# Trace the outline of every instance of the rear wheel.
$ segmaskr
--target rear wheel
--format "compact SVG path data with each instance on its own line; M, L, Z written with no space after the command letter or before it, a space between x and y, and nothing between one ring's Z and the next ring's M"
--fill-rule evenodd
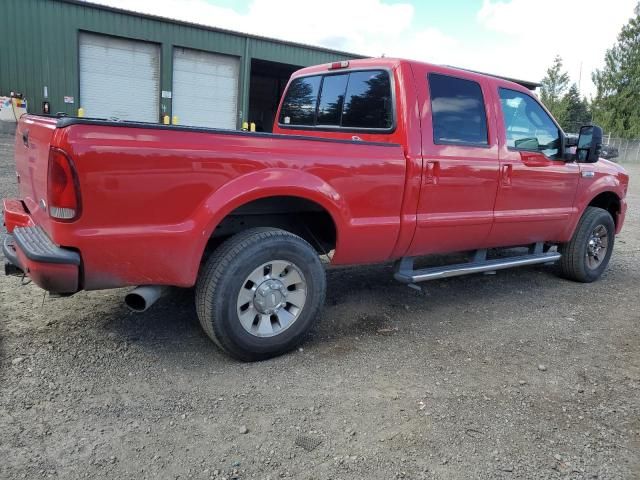
M279 355L290 350L299 344L314 325L324 300L326 286L324 269L314 249L300 237L282 230L267 228L255 228L235 235L220 246L206 262L199 276L196 289L196 301L198 316L204 330L215 343L234 358L245 361L260 360Z
M610 213L603 209L595 207L588 207L579 222L573 237L568 243L561 246L559 251L563 254L559 264L561 276L580 282L592 282L598 279L607 267L613 250L615 235L615 225Z

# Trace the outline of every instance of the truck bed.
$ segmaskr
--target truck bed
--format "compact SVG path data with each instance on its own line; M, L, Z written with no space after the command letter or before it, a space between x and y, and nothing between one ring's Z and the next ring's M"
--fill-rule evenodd
M96 289L149 283L185 286L194 285L201 257L209 238L222 219L236 208L265 196L303 196L327 211L342 233L337 241L334 263L349 259L349 263L382 261L390 257L398 235L405 179L406 162L402 147L398 144L176 126L70 117L57 118L28 115L21 118L16 137L16 160L20 181L20 198L26 215L42 228L55 245L81 252L79 288ZM81 214L74 222L53 221L46 212L47 157L51 148L62 149L73 162L77 175L81 199ZM372 238L366 245L359 243L357 238Z

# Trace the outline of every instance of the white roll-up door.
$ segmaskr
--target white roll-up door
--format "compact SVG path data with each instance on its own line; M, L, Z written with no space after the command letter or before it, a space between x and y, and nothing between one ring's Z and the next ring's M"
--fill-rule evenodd
M83 108L87 117L109 118L114 117L126 120L153 122L159 122L160 82L160 49L158 45L150 43L87 33L80 33L79 42L80 98L79 106Z
M239 82L239 58L182 48L174 48L173 63L173 92L172 111L173 115L178 117L178 124L197 126L232 129L236 128L237 109Z

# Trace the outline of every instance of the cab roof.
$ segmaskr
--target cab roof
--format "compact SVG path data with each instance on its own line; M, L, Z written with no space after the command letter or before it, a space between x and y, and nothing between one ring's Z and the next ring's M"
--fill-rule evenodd
M424 65L438 69L440 72L455 75L460 72L464 72L466 76L488 77L501 80L505 83L509 83L521 86L529 90L534 90L542 84L536 82L511 78L462 68L445 65L439 65L399 58L380 57L382 58L371 58L348 60L349 66L344 70L359 68L376 67L380 67L392 69L404 63ZM292 77L302 76L314 73L326 73L332 63L326 63L301 69L295 72Z

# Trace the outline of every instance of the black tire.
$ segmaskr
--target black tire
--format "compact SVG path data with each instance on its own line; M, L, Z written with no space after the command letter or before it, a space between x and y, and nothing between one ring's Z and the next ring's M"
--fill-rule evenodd
M242 361L257 361L280 355L298 346L315 324L324 301L326 288L325 271L315 250L303 239L287 231L270 228L253 228L235 235L219 246L203 265L196 286L196 307L201 326L214 343L231 356ZM296 319L280 333L267 337L259 337L249 332L241 325L237 302L242 288L246 288L246 278L262 265L277 260L291 262L303 276L306 286L305 290L306 300Z
M572 238L569 242L560 246L559 250L562 256L559 262L559 272L561 276L578 282L589 283L598 279L606 269L614 247L615 231L615 225L612 217L608 211L595 207L587 207L579 222ZM600 226L604 227L606 231L607 249L597 266L590 266L588 249L592 233Z

